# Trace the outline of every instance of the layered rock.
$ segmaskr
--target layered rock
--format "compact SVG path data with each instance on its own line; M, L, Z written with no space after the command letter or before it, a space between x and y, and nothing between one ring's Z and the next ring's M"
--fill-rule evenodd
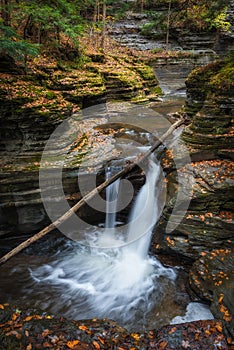
M233 290L233 248L234 244L233 235L233 191L234 187L233 174L233 146L234 86L234 63L232 57L222 61L218 61L201 68L195 69L187 79L187 99L185 109L189 124L184 128L180 139L177 143L177 154L173 154L173 148L167 150L162 161L165 170L168 183L168 194L167 203L162 216L156 228L152 243L152 252L176 255L185 259L196 260L190 272L190 285L192 298L199 298L211 303L211 309L215 317L223 321L229 337L234 335L232 298ZM179 177L183 178L182 182L178 181ZM173 212L176 203L177 209ZM184 158L187 151L187 159Z
M233 58L228 60L212 63L202 68L195 69L190 75L186 83L188 95L185 110L190 122L188 126L184 129L180 143L184 145L190 155L191 164L182 163L183 169L178 169L179 158L184 159L182 154L179 150L175 160L172 152L167 151L163 161L165 170L169 173L168 178L169 185L168 190L168 202L162 218L156 230L158 249L168 249L172 252L179 253L189 258L196 259L201 251L222 247L229 247L233 242L232 232L233 228L233 201L232 196L234 183L232 175L233 164L232 160L234 102L233 98L234 88L234 77ZM176 191L178 187L177 170L182 172L183 177L190 179L188 185L184 185L185 198L189 196L189 206L185 216L181 218L179 206L178 213L170 217L176 197ZM171 233L163 234L169 217L176 227ZM183 206L183 201L179 204Z
M38 180L41 155L47 141L55 129L71 116L74 121L74 125L70 126L71 135L57 145L58 159L62 157L69 158L69 154L73 155L73 159L66 167L66 173L64 177L64 190L67 197L71 197L78 192L77 181L78 169L85 155L89 154L91 145L95 144L99 154L93 155L94 162L99 163L94 171L95 175L100 169L100 164L113 157L112 135L108 136L92 128L96 125L105 123L101 108L96 108L92 118L84 125L81 121L83 112L76 114L81 107L85 108L97 104L101 106L106 101L117 99L125 99L137 101L154 98L161 92L152 68L141 63L135 58L130 56L128 52L120 50L119 54L88 53L90 62L87 66L80 67L74 63L58 63L54 59L42 56L28 63L28 75L17 69L12 70L13 62L9 59L9 70L6 65L7 59L2 57L4 64L0 79L1 83L0 98L1 102L0 113L1 133L0 152L2 165L0 173L1 181L0 197L1 201L0 217L1 235L11 231L31 233L40 229L48 223L48 219L42 205ZM64 134L68 129L64 123ZM90 209L90 216L94 213Z
M234 271L233 266L234 252L229 249L218 249L208 253L204 252L200 258L195 262L190 272L190 278L189 280L190 286L193 292L202 299L211 303L211 310L215 317L223 321L228 332L228 336L234 337L234 321L233 317L234 313L233 297L234 291Z

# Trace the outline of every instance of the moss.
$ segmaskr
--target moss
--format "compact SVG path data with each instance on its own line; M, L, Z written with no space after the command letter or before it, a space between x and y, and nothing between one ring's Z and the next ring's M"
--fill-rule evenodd
M226 114L226 110L221 106L226 104L226 98L233 98L234 92L234 66L232 58L227 58L229 59L216 61L205 66L196 69L191 72L186 81L187 93L189 97L186 102L185 111L188 115L192 116L204 107L209 110L216 114ZM206 101L209 101L209 107L205 107Z
M155 73L154 74L154 69L152 67L145 65L140 65L136 67L136 70L140 75L143 79L151 81L149 80L156 80Z

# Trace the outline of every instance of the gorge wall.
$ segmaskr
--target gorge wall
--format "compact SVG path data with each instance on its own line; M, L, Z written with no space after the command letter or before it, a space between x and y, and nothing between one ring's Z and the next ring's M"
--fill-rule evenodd
M231 298L234 283L232 262L234 241L233 236L233 192L234 188L233 171L233 148L234 84L234 73L233 56L223 60L219 60L206 66L193 70L186 81L187 91L187 99L183 113L188 117L188 124L183 130L178 148L181 142L185 144L191 158L191 164L186 164L181 170L185 179L183 190L190 202L186 214L181 221L180 211L183 206L183 199L178 206L177 212L172 219L171 215L177 194L178 184L177 171L175 167L172 150L168 149L162 161L167 174L168 188L168 194L167 203L155 231L151 248L154 253L174 255L179 256L181 260L188 259L192 262L196 260L190 273L190 290L195 300L198 296L204 300L212 303L212 310L215 316L222 319L229 333L234 334L233 319L233 305ZM174 229L170 233L166 233L166 227L169 218ZM181 146L181 153L178 157L183 157L183 150Z

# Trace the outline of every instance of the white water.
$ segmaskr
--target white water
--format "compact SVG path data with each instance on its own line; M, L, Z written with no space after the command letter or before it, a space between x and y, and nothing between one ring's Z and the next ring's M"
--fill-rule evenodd
M107 219L106 223L107 227L97 239L102 247L107 242L111 249L90 248L80 247L61 261L49 265L45 265L31 272L31 275L37 283L48 285L55 289L59 296L54 306L57 313L59 312L57 303L61 304L62 311L66 316L77 319L94 318L110 318L129 328L138 325L142 328L145 324L145 319L156 303L160 304L164 293L162 280L174 281L176 274L173 269L164 267L157 259L148 256L148 248L150 243L152 229L157 219L157 201L156 184L159 178L160 168L150 159L149 168L144 185L137 196L129 221L127 239L121 248L114 248L116 241L119 245L119 237L116 237L114 227L116 218L112 207L109 213L113 216ZM109 193L112 199L117 189L117 185L113 184L113 191ZM71 306L64 313L64 305ZM45 300L45 307L52 301ZM53 301L49 308L53 311Z
M109 186L106 190L106 213L105 228L113 228L115 227L116 219L117 206L118 198L118 193L119 189L120 179L117 179L116 181ZM106 179L108 179L113 175L111 167L107 169L106 174Z
M184 316L176 316L176 317L172 319L171 324L177 324L181 323L190 322L198 320L207 320L214 319L214 317L211 312L208 306L200 303L198 302L192 302L187 305L186 312Z

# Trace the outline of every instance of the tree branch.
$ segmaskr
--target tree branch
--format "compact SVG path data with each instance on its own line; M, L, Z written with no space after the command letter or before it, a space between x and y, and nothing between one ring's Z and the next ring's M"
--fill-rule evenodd
M173 131L181 125L186 121L183 119L179 119L178 121L171 125L167 132L163 134L161 138L154 143L150 149L139 158L137 158L134 162L130 164L107 180L95 188L86 195L58 219L25 241L20 244L5 255L0 259L0 265L4 263L12 257L50 232L59 227L62 223L68 219L76 212L86 203L111 184L118 179L130 172L136 167L145 161L147 157L157 149Z

